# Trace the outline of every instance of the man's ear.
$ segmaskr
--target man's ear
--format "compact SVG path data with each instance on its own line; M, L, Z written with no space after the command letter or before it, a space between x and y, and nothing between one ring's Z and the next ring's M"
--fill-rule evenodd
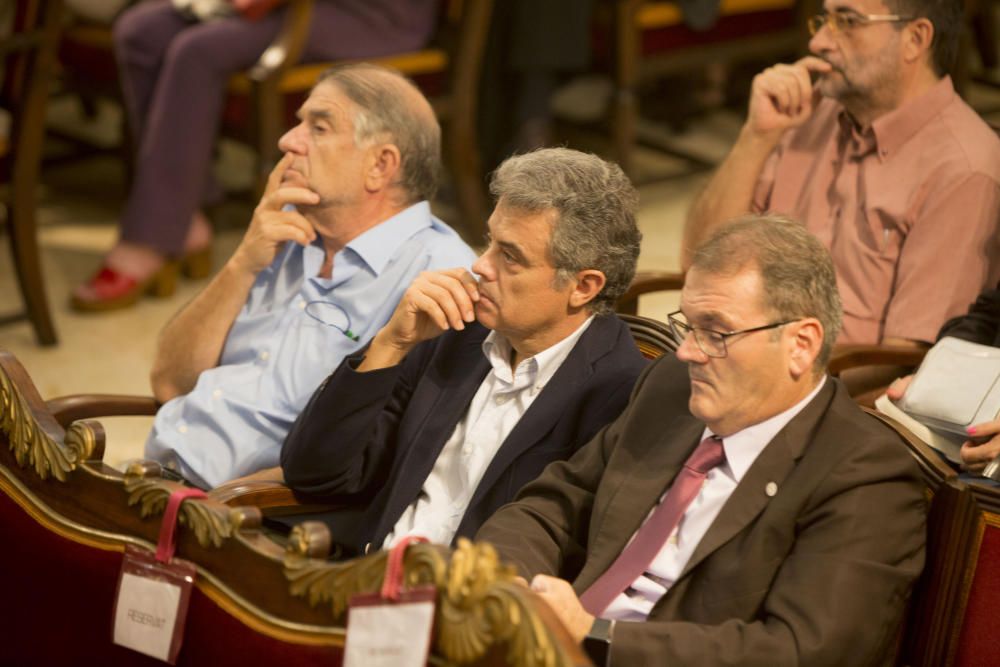
M592 269L585 269L577 273L575 277L575 286L569 297L569 305L574 308L579 308L584 306L595 298L601 291L606 283L606 278L602 271Z
M365 187L370 192L377 192L385 189L396 182L401 168L401 155L397 146L391 143L381 143L372 146L369 153L369 161L365 174Z
M815 318L806 318L786 325L790 334L789 344L791 348L789 358L789 373L796 379L812 372L815 361L819 355L823 342L824 334L822 324Z
M903 57L905 62L912 63L925 57L931 64L933 60L932 47L934 36L934 26L930 20L922 17L910 22L903 30Z

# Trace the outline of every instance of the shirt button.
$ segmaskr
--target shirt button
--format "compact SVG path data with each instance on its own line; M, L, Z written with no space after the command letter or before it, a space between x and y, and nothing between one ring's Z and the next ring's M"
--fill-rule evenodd
M215 389L212 394L214 398L220 398L222 395L222 390L220 389Z
M306 304L305 300L300 300L298 304L298 306L299 308L304 310L305 309L307 304Z
M259 356L260 360L265 361L269 359L269 352L265 350L265 351L260 352Z
M506 403L508 399L506 396L499 396L495 397L495 403L499 405L502 405Z
M184 424L182 424L178 426L178 431L182 434L186 434L188 430L187 426Z

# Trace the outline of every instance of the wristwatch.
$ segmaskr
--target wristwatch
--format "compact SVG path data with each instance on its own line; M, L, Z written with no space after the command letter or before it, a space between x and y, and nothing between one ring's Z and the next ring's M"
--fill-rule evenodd
M597 667L610 667L610 651L615 621L601 618L596 618L587 634L584 638L582 644L584 650Z

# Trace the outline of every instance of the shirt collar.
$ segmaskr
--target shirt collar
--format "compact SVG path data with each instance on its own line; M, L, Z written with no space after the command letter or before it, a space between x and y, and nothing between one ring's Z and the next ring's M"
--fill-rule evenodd
M827 380L825 374L815 388L803 399L783 412L756 424L749 426L738 432L722 439L727 463L738 484L749 468L767 445L819 392ZM706 427L702 438L713 436L712 431Z
M361 258L377 276L381 273L402 244L419 231L432 226L432 219L429 202L422 201L407 208L388 219L367 230L346 244L345 249L349 248Z
M841 145L846 147L847 156L857 159L876 151L878 146L876 136L872 128L860 129L846 110L841 109L837 117L840 129L840 137Z
M863 155L871 149L877 149L879 159L884 160L895 154L904 144L957 97L950 76L946 75L923 94L873 121L871 128L859 133L853 119L842 109L838 117L842 133L846 136L854 136L859 145L857 155Z
M525 360L518 366L517 375L524 373L539 392L554 375L582 335L594 319L592 315L571 334L555 344ZM506 337L494 330L489 333L482 343L482 350L493 368L494 374L500 379L509 383L515 383L515 374L511 367L512 348Z

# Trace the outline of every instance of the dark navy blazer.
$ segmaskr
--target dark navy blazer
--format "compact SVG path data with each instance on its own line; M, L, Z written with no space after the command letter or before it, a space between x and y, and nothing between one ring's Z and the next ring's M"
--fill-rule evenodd
M364 353L348 357L319 388L294 425L283 446L280 459L286 482L294 490L341 504L344 508L319 517L329 524L334 541L346 550L345 555L364 551L368 542L379 547L407 507L416 500L440 453L491 367L480 346L489 331L475 322L462 331L451 331L415 347L398 366L365 373L356 372ZM645 365L626 324L614 315L596 317L554 375L501 446L483 476L458 527L456 536L472 537L482 523L502 505L511 501L523 485L537 477L549 462L568 458L625 408L634 382Z

